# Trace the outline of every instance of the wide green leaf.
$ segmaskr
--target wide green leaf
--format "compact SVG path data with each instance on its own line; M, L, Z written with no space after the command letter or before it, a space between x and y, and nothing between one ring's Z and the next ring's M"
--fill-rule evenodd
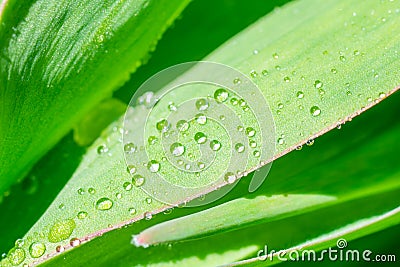
M328 130L336 127L357 114L376 103L396 89L398 72L397 51L398 43L389 33L395 31L399 17L395 11L387 13L393 3L377 3L370 1L358 7L354 1L343 2L333 1L318 2L305 0L291 4L282 10L261 20L227 43L207 59L221 62L233 66L250 75L260 88L273 110L278 137L276 141L278 150L276 158ZM94 144L70 182L39 222L33 227L27 237L36 231L45 234L36 238L38 242L44 242L50 254L55 254L56 247L60 246L58 250L75 246L78 242L69 243L69 238L78 237L82 242L145 216L149 219L152 214L164 210L166 206L149 197L137 188L130 189L128 193L122 194L133 179L126 170L120 141L119 124L115 124ZM340 142L341 146L337 146L338 138L325 157L304 158L295 170L288 168L284 169L286 178L301 173L306 167L315 166L346 148L360 142ZM366 186L377 177L368 176L370 180L362 181L362 190L355 180L348 188L348 194L356 197L366 193L373 194L388 191L396 182L396 176L389 176L376 188ZM327 192L334 193L336 189L344 187L338 182L334 187L326 187ZM70 255L84 251L85 244L80 249L72 250ZM348 25L359 25L359 32L355 33L356 29ZM116 235L126 231L120 230L111 232ZM54 243L47 241L50 233L52 241L62 241ZM185 96L179 95L176 100L182 100ZM308 10L307 6L315 6L314 10ZM306 35L312 30L314 35ZM281 183L276 189L283 188ZM304 187L295 187L300 191ZM321 183L322 187L328 185Z
M154 49L157 41L165 30L179 14L189 1L74 1L55 1L51 0L21 1L8 0L2 2L0 13L0 46L1 50L0 79L0 144L2 148L0 152L0 192L6 191L15 180L26 174L35 162L57 142L91 109L103 99L109 97L114 90L129 78L129 74L135 70L145 61L150 51Z

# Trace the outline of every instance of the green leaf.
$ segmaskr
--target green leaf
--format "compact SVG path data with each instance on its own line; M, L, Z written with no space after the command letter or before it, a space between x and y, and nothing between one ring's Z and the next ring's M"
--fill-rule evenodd
M334 127L375 103L370 101L390 94L397 85L398 65L396 58L398 42L389 33L393 31L399 19L397 13L386 13L391 3L366 2L363 6L353 7L355 1L340 2L336 1L321 2L306 0L293 3L277 13L263 19L230 41L207 59L235 66L245 73L253 73L254 79L272 107L278 136L285 139L278 141L278 156ZM124 183L131 182L132 178L126 171L118 131L119 124L114 124L91 148L74 176L45 214L25 237L31 236L35 231L45 234L37 240L46 243L48 254L55 255L56 246L70 247L68 238L81 238L83 242L110 230L143 217L163 210L166 206L148 198L142 191L135 189L123 194ZM289 193L300 193L304 190L309 193L320 194L319 189L328 195L339 195L342 201L389 191L398 185L396 164L389 160L385 163L391 172L380 181L377 176L364 174L362 168L349 172L349 176L363 177L362 181L355 179L339 180L341 174L326 171L331 169L333 157L361 142L375 137L370 128L358 126L360 131L354 140L342 140L337 136L328 146L329 150L313 150L319 152L313 157L302 156L294 162L291 154L284 158L286 164L280 172L281 179L272 179L268 189L270 194ZM68 221L77 216L81 210L89 213L83 220L75 219L77 226L67 239L58 244L49 243L46 238L52 227L59 221ZM127 243L126 235L130 228L113 231L63 255L72 255L70 260L82 260L81 253L86 253L85 248L98 249L108 236L114 236L112 245ZM337 162L339 170L355 167L348 164L349 156ZM370 151L372 142L365 143L356 154L362 156L362 152ZM384 150L380 155L372 154L369 160L375 162L388 152ZM301 173L311 166L317 166L318 176L313 176L313 168L309 172ZM303 178L303 185L291 184L295 176ZM360 26L356 35L355 28L347 27L352 20ZM314 116L310 112L315 105L322 111ZM383 122L387 117L380 115L377 123L382 129ZM398 150L394 143L390 143L387 148ZM120 252L116 252L103 260L110 260ZM297 97L298 90L302 90L304 98ZM391 137L399 134L395 131L387 134ZM261 76L265 68L268 72L267 77ZM393 138L382 138L382 142L388 142ZM378 186L372 186L371 181L377 182ZM138 215L128 214L133 212L134 207ZM315 10L308 10L308 6L314 6ZM324 161L327 166L319 168ZM96 205L101 206L103 210L96 209ZM62 258L57 256L54 264ZM179 100L184 97L180 95L175 99ZM64 203L65 209L58 209ZM386 21L380 20L384 14ZM326 178L320 179L322 172ZM350 9L357 15L346 11ZM374 15L369 13L374 8ZM88 253L93 257L97 254ZM305 34L314 31L312 35ZM150 223L158 222L153 219Z
M45 0L23 2L13 1L2 1L0 17L1 22L0 41L1 52L0 77L0 106L2 110L0 114L0 165L0 192L4 192L17 179L26 174L35 162L68 132L82 117L87 112L95 107L103 99L110 96L113 90L122 84L129 78L129 74L134 71L145 61L149 52L154 49L157 41L165 30L186 6L189 1L80 1L76 2Z

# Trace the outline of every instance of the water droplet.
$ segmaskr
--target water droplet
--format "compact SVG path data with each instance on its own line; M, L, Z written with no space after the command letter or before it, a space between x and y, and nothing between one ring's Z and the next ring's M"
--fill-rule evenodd
M76 238L72 238L70 241L70 245L73 247L76 247L80 245L81 243L80 239Z
M253 69L250 73L250 75L252 78L256 78L257 76L257 72L254 70Z
M312 106L310 109L310 111L311 115L315 117L320 115L321 111L319 107L317 106Z
M122 194L120 193L116 193L115 196L117 199L121 199L122 198Z
M203 114L199 113L201 114L197 114L195 117L196 120L198 124L203 125L205 125L207 121L207 117Z
M147 204L151 204L152 202L152 198L148 197L146 199L145 197L145 201Z
M165 119L163 119L158 122L157 121L156 128L157 130L163 133L168 131L170 127L170 123Z
M135 208L129 208L128 211L130 215L133 215L137 213L135 212L137 212Z
M214 93L214 98L217 103L221 103L225 102L228 98L229 96L228 91L223 88L219 88L221 89L217 89Z
M238 126L237 129L240 133L241 132L244 130L244 127L242 126Z
M342 62L346 61L346 60L345 56L341 55L339 57L340 61L342 61Z
M172 102L170 102L168 106L168 110L172 112L175 111L177 111L177 109L176 105Z
M80 219L85 219L87 217L88 213L84 211L80 211L79 213L78 211L77 218Z
M24 244L25 243L23 239L17 239L15 242L15 246L18 247L22 247Z
M355 56L359 56L360 54L361 53L357 50L355 50L354 53Z
M351 91L347 91L346 94L347 96L351 96L352 94L352 92Z
M256 49L254 51L253 49L253 54L256 55L260 52Z
M210 143L210 147L213 151L217 151L220 150L221 146L221 143L217 140L212 140Z
M151 215L153 214L149 212L145 212L144 215L145 220L151 220L153 215Z
M19 248L13 248L8 252L7 257L7 258L11 264L15 266L20 264L24 261L25 257L25 252L23 249Z
M298 91L296 94L297 98L301 99L304 98L304 93L302 91Z
M333 74L336 74L337 72L336 68L332 68L331 71Z
M33 242L29 247L29 252L32 258L38 258L42 256L45 252L46 251L46 247L43 243L37 242Z
M285 142L284 138L279 138L278 137L277 142L279 145L283 145Z
M148 139L148 141L149 145L153 145L157 143L158 139L156 136L150 136Z
M130 143L125 144L124 147L124 152L130 154L135 152L137 148L134 144L130 142Z
M150 172L154 173L158 172L160 168L160 164L159 162L155 160L152 160L148 162L147 167Z
M107 152L108 152L108 150L107 146L103 145L99 145L101 146L98 146L97 151L98 154L103 154Z
M261 154L260 151L256 150L253 152L253 156L257 158L259 158Z
M317 89L321 88L323 85L323 84L320 80L316 80L314 83L314 87Z
M88 193L93 195L94 193L95 195L96 191L94 188L89 188L88 191Z
M96 208L99 210L108 210L112 208L113 204L112 200L108 198L104 197L105 198L100 198L96 203Z
M194 139L198 144L202 144L206 142L207 141L207 137L204 133L200 132L197 132L194 137Z
M184 132L188 130L189 128L189 123L185 120L179 120L176 125L176 127L180 132Z
M275 69L279 71L281 68L278 64L277 66L276 64Z
M209 105L208 100L204 98L202 98L197 100L195 106L196 104L196 108L200 111L203 111L207 109L208 109Z
M239 78L236 78L233 80L233 84L237 85L241 83L241 80Z
M275 59L278 59L279 57L280 56L276 53L273 53L272 57Z
M246 135L250 137L251 137L255 136L256 132L254 128L250 127L247 127L245 133L246 131Z
M238 99L233 97L233 99L232 97L230 101L233 106L237 105L238 103Z
M300 145L296 147L297 152L298 151L302 150L303 146L301 145Z
M245 107L247 104L245 100L244 99L240 99L238 102L238 103L241 107Z
M312 146L314 143L314 139L311 139L307 141L306 144L308 146Z
M373 98L372 100L372 97L368 97L367 100L368 102L372 102Z
M224 177L226 182L229 184L231 184L235 182L236 181L236 177L234 173L230 172L227 172Z
M249 141L249 145L251 148L255 148L257 145L256 141L252 140Z
M66 249L62 246L60 245L56 247L56 252L60 253L64 251Z
M325 93L325 91L321 88L319 89L318 90L318 91L320 95L324 95Z
M278 103L278 107L277 105L278 109L282 109L284 107L283 103Z
M242 153L245 149L245 147L242 143L239 143L235 144L235 149L238 153Z
M138 98L138 104L143 105L148 109L152 108L157 102L158 101L156 97L155 97L153 92L149 91L150 92L145 92L143 95Z
M263 77L264 76L266 76L270 73L268 71L264 69L262 72Z
M75 221L72 219L66 219L68 220L59 221L54 224L50 229L48 236L48 240L53 243L56 243L65 240L69 238L76 226Z
M223 121L227 118L223 115L222 115L219 117L221 121Z
M177 157L182 155L185 151L185 147L180 143L177 142L173 143L170 147L170 151L172 154L173 155Z
M285 76L283 80L285 81L283 82L287 82L287 83L291 81L290 77L286 76L286 78Z
M381 98L381 99L386 97L386 94L384 92L380 92L382 93L379 93L379 98Z
M132 187L132 183L128 182L126 182L123 184L123 188L127 191L130 191L131 190L133 186Z

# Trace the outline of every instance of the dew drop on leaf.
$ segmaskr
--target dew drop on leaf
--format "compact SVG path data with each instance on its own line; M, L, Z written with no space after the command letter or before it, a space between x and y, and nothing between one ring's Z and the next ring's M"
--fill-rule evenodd
M226 182L229 184L231 184L235 182L236 181L236 177L234 173L230 172L227 172L224 177Z
M314 83L314 87L317 89L321 88L323 85L323 84L320 80L316 80Z
M137 147L136 149L136 146L132 143L131 142L124 145L124 152L130 154L136 151Z
M312 106L310 109L310 111L311 115L315 117L320 115L321 111L319 107L317 106Z
M128 182L126 182L123 184L123 188L127 191L130 191L131 190L133 186L132 187L132 183Z
M208 100L204 98L203 98L196 100L196 107L199 111L203 111L207 109L208 109L209 105Z
M163 133L168 131L170 127L170 123L165 119L163 119L158 122L157 121L156 128L157 130Z
M241 83L241 80L239 78L236 78L233 80L233 84L237 85Z
M217 103L221 103L225 102L228 98L229 96L228 91L223 88L219 88L221 89L217 89L214 93L214 98Z
M176 127L180 132L184 132L188 130L189 128L189 123L185 120L179 120L176 125Z
M203 133L201 132L197 132L194 137L194 140L199 144L204 144L207 140L207 136Z
M151 220L152 218L152 213L148 212L145 212L144 214L144 218L147 220Z
M80 219L81 219L81 220L86 218L88 214L88 213L84 211L80 211L79 213L78 211L77 218Z
M254 137L256 133L255 129L251 127L247 127L245 133L246 131L246 135L249 137Z
M153 144L157 143L158 139L156 136L149 136L148 141L149 145L155 145Z
M13 248L8 252L7 257L9 261L12 265L16 266L20 264L24 261L25 257L25 251L21 248Z
M205 125L207 122L207 118L204 114L200 113L201 114L197 114L195 117L196 120L198 124L203 125Z
M128 211L130 215L133 215L137 213L135 212L137 212L135 208L129 208Z
M62 246L60 245L56 247L56 252L60 253L64 251L66 249Z
M59 221L54 224L50 229L48 236L48 240L53 243L55 243L68 239L77 225L73 219L69 219L67 220Z
M104 197L105 198L100 198L96 203L96 208L99 210L108 210L112 208L113 204L112 200L108 198Z
M88 191L88 193L92 195L96 193L96 190L93 188L89 188Z
M46 247L43 243L39 242L33 242L29 247L28 251L32 258L38 258L42 256L45 252L46 251Z
M125 186L125 190L130 191L132 187L130 186L133 184L137 187L139 187L143 185L145 181L145 178L142 176L138 174L136 175L134 175L132 179L132 183L129 183L129 181L126 188Z
M147 167L150 172L154 173L158 172L160 168L160 164L159 162L155 160L152 160L148 162Z
M72 238L70 241L70 245L73 247L76 247L80 245L81 243L80 239L76 238Z
M108 148L104 145L100 145L99 147L98 145L97 152L99 154L103 154L107 152L108 152Z
M256 78L258 74L257 73L255 70L253 70L250 72L250 76L253 78Z
M302 91L298 91L296 94L296 97L300 99L304 98L304 93Z
M185 152L185 148L183 144L177 142L173 143L170 147L170 152L176 157L180 156Z
M245 148L245 147L242 143L238 143L236 144L235 145L235 150L239 153L240 153L244 152Z
M214 151L219 151L221 147L221 143L217 140L212 140L210 143L210 148Z

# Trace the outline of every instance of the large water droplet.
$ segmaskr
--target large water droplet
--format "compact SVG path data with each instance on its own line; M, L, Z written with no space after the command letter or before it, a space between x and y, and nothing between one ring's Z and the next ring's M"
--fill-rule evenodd
M311 115L315 117L320 115L321 111L319 107L318 106L314 106L310 108L310 113L313 114Z
M221 143L217 140L212 140L210 143L210 147L213 151L217 151L220 150L221 146Z
M48 236L48 240L53 243L55 243L68 239L72 233L76 226L75 221L72 219L67 219L69 220L65 220L57 222L51 227Z
M80 239L76 238L72 238L70 241L70 245L73 247L76 247L80 245L81 243Z
M16 266L20 264L24 261L25 257L25 252L23 249L19 248L14 248L10 250L7 255L7 258L11 264Z
M200 132L197 132L194 137L194 139L198 144L202 144L206 142L207 141L207 137L204 133Z
M99 210L108 210L112 208L113 204L112 200L108 198L104 197L105 198L100 198L96 203L96 208Z
M199 113L201 114L197 114L195 117L196 120L198 124L203 125L205 125L207 121L207 117L203 114Z
M185 147L180 143L177 142L173 143L170 147L170 151L172 154L173 155L177 157L182 155L185 151Z
M31 256L31 257L35 258L39 258L40 257L44 254L46 250L46 246L42 243L38 242L33 242L29 247L29 252Z
M201 111L203 111L207 109L208 109L209 105L208 100L204 98L200 98L202 99L198 99L196 102L196 108Z
M228 91L223 88L219 88L221 89L217 89L214 93L214 98L217 103L222 103L226 101L228 99L229 95Z
M150 172L154 173L158 172L160 168L160 164L159 162L155 160L152 160L148 162L147 167Z

